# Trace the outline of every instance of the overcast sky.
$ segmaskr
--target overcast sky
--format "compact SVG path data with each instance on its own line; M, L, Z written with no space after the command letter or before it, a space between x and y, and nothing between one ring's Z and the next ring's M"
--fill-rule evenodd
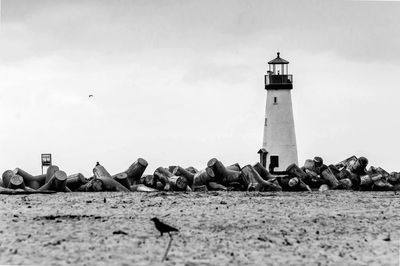
M294 75L293 105L300 165L308 158L321 155L329 165L353 155L368 157L371 165L380 166L389 171L400 171L400 120L398 116L400 93L400 2L322 1L233 1L179 1L29 0L1 0L0 64L0 164L2 171L19 167L34 174L40 174L40 153L53 153L53 162L69 174L81 172L88 176L98 160L112 173L124 170L140 156L149 162L148 173L159 166L178 165L204 168L209 159L216 156L226 165L238 162L243 166L258 161L258 151L262 143L266 96L263 81L268 61L276 57L277 50L289 63L289 72Z

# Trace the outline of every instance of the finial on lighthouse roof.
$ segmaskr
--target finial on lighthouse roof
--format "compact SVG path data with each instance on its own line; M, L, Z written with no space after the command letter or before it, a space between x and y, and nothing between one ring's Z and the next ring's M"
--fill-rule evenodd
M280 58L280 52L277 52L277 58Z

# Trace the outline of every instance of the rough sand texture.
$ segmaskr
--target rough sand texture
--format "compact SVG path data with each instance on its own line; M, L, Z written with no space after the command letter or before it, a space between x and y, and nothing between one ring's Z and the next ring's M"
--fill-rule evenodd
M325 193L246 193L242 192L216 193L100 193L60 193L52 195L42 195L14 196L0 195L1 214L0 233L0 264L79 265L159 265L169 240L168 236L160 237L153 224L149 219L155 216L182 231L174 237L166 265L399 265L400 213L399 195L392 192L370 193L330 191ZM128 234L115 234L119 230Z

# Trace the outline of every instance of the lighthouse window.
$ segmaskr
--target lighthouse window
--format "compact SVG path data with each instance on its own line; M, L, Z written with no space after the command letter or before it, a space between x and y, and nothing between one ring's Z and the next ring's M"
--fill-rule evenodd
M277 97L274 97L274 104L277 104Z

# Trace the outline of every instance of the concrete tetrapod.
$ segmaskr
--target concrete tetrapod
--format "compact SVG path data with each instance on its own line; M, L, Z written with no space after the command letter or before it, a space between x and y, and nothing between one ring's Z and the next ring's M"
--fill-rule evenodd
M389 173L384 170L383 168L379 167L370 166L370 168L366 171L368 175L369 174L382 174L383 177L385 177L389 176Z
M172 174L176 176L180 176L185 177L188 182L188 184L191 188L193 186L194 178L195 174L194 174L183 168L179 166L177 166L173 169Z
M359 157L355 162L347 167L349 171L360 176L366 174L366 167L368 164L368 159L364 157Z
M310 159L306 159L306 160L303 167L305 168L303 169L307 169L310 170L314 172L316 172L314 168L314 161Z
M94 167L93 171L95 178L96 179L101 181L102 185L102 191L113 191L130 192L130 189L127 188L122 185L113 179L111 175L109 173L102 165L99 164Z
M352 179L346 178L338 180L338 187L337 185L336 189L344 189L348 190L352 188L353 184L351 180Z
M170 177L168 177L168 178L170 186L173 191L191 191L191 189L189 185L188 187L188 182L186 178L183 176L178 176L174 175Z
M15 173L11 170L6 170L2 175L3 187L8 188L9 183L11 178L14 174Z
M229 166L225 167L229 170L238 171L241 171L241 168L239 164L238 163L234 163L236 164L233 164Z
M55 165L52 165L47 168L45 181L46 183L51 179L55 172L60 170L59 167Z
M339 178L339 175L341 171L332 164L328 165L329 168L338 180L342 178Z
M326 184L324 184L320 186L319 191L320 192L328 191L329 190L329 186Z
M389 183L386 179L383 178L376 181L374 181L372 188L373 191L390 191L394 190L394 186Z
M94 178L90 180L85 184L79 187L76 191L81 192L98 192L105 191L103 188L103 182L99 179Z
M168 168L166 168L171 174L173 171L177 166L175 165L170 165L172 166L168 166Z
M364 190L369 190L373 183L372 177L371 175L367 174L360 177L360 187ZM380 179L381 177L381 175L379 174L375 174L375 176L373 176L376 179Z
M66 181L66 185L71 191L75 191L79 189L79 187L80 187L88 182L85 177L80 173L76 173L78 174L75 174L68 176Z
M145 175L140 178L141 183L140 181L140 183L144 184L146 186L151 188L155 188L156 186L156 182L157 182L154 177L154 175Z
M127 175L128 180L131 185L137 183L140 179L148 165L148 163L145 159L141 158L138 158L125 172Z
M71 192L71 190L70 189L66 187L66 183L67 177L66 173L63 171L57 170L59 171L54 172L52 176L48 182L37 190L42 191L48 191L46 190L61 192Z
M213 171L215 175L216 181L217 182L223 185L228 185L226 184L237 182L235 183L240 183L243 185L241 178L240 179L241 172L227 169L220 161L215 158L212 159L207 162L207 167L211 168Z
M258 173L254 170L254 168L248 165L244 166L241 172L242 172L241 178L243 184L244 182L245 188L248 191L261 191L263 190L263 186L258 181L256 177L255 179L255 175L257 175L261 178Z
M340 169L344 167L345 168L347 168L352 165L357 161L357 157L353 155L353 156L350 157L342 161L335 165L336 168Z
M389 191L393 190L393 185L390 184L381 173L374 173L374 174L370 174L364 175L360 177L360 189L363 190L368 190L385 191Z
M198 173L200 171L198 170L192 166L186 168L184 169L194 174Z
M307 177L302 180L311 188L315 189L320 188L322 184L327 184L326 180L320 176L320 170L327 166L321 165L320 167L316 167L315 162L314 160L311 160L307 159L304 166L300 168L302 171L306 173Z
M339 186L339 182L335 176L330 169L331 168L326 167L321 173L321 177L328 182L328 186L329 185L331 189L334 189Z
M193 186L201 186L206 185L210 182L215 180L215 175L212 169L207 167L207 168L204 169L195 174L194 177Z
M161 167L160 167L155 170L154 175L154 176L158 182L159 181L164 185L163 190L170 191L168 190L179 191L185 191L188 189L187 187L189 183L185 177L183 176L177 176L171 173L168 169Z
M393 172L389 175L388 180L388 182L393 185L395 185L400 184L400 173Z
M155 171L153 175L157 183L157 181L160 181L163 185L163 190L167 191L171 190L171 188L169 182L169 177L172 177L173 175L173 174L163 167L158 167Z
M338 180L342 179L346 179L347 178L351 179L351 177L352 177L350 172L345 168L343 168L335 174L336 173L332 170L332 166L329 166L329 167L335 175Z
M308 185L302 181L302 179L298 177L284 176L278 176L276 177L278 181L280 186L281 186L283 191L307 191L311 192L312 191Z
M8 188L13 189L25 189L25 186L23 178L19 175L12 175L10 179L8 184Z
M274 178L274 176L269 173L269 172L261 163L257 162L257 163L253 165L253 167L261 177L264 180L269 180Z
M262 191L266 190L275 191L283 191L280 185L272 183L274 182L264 180L258 173L253 166L249 165L247 165L242 168L242 175L241 175L245 183L248 192L249 191Z
M113 179L125 187L130 190L131 186L129 181L128 179L128 175L124 172L117 174L111 177L113 178Z
M293 163L287 167L286 172L290 175L297 177L303 180L307 179L307 174L300 168L297 165Z
M20 168L16 168L13 172L18 175L22 176L24 180L25 185L33 189L37 189L44 185L46 182L46 174L34 176L26 172Z

